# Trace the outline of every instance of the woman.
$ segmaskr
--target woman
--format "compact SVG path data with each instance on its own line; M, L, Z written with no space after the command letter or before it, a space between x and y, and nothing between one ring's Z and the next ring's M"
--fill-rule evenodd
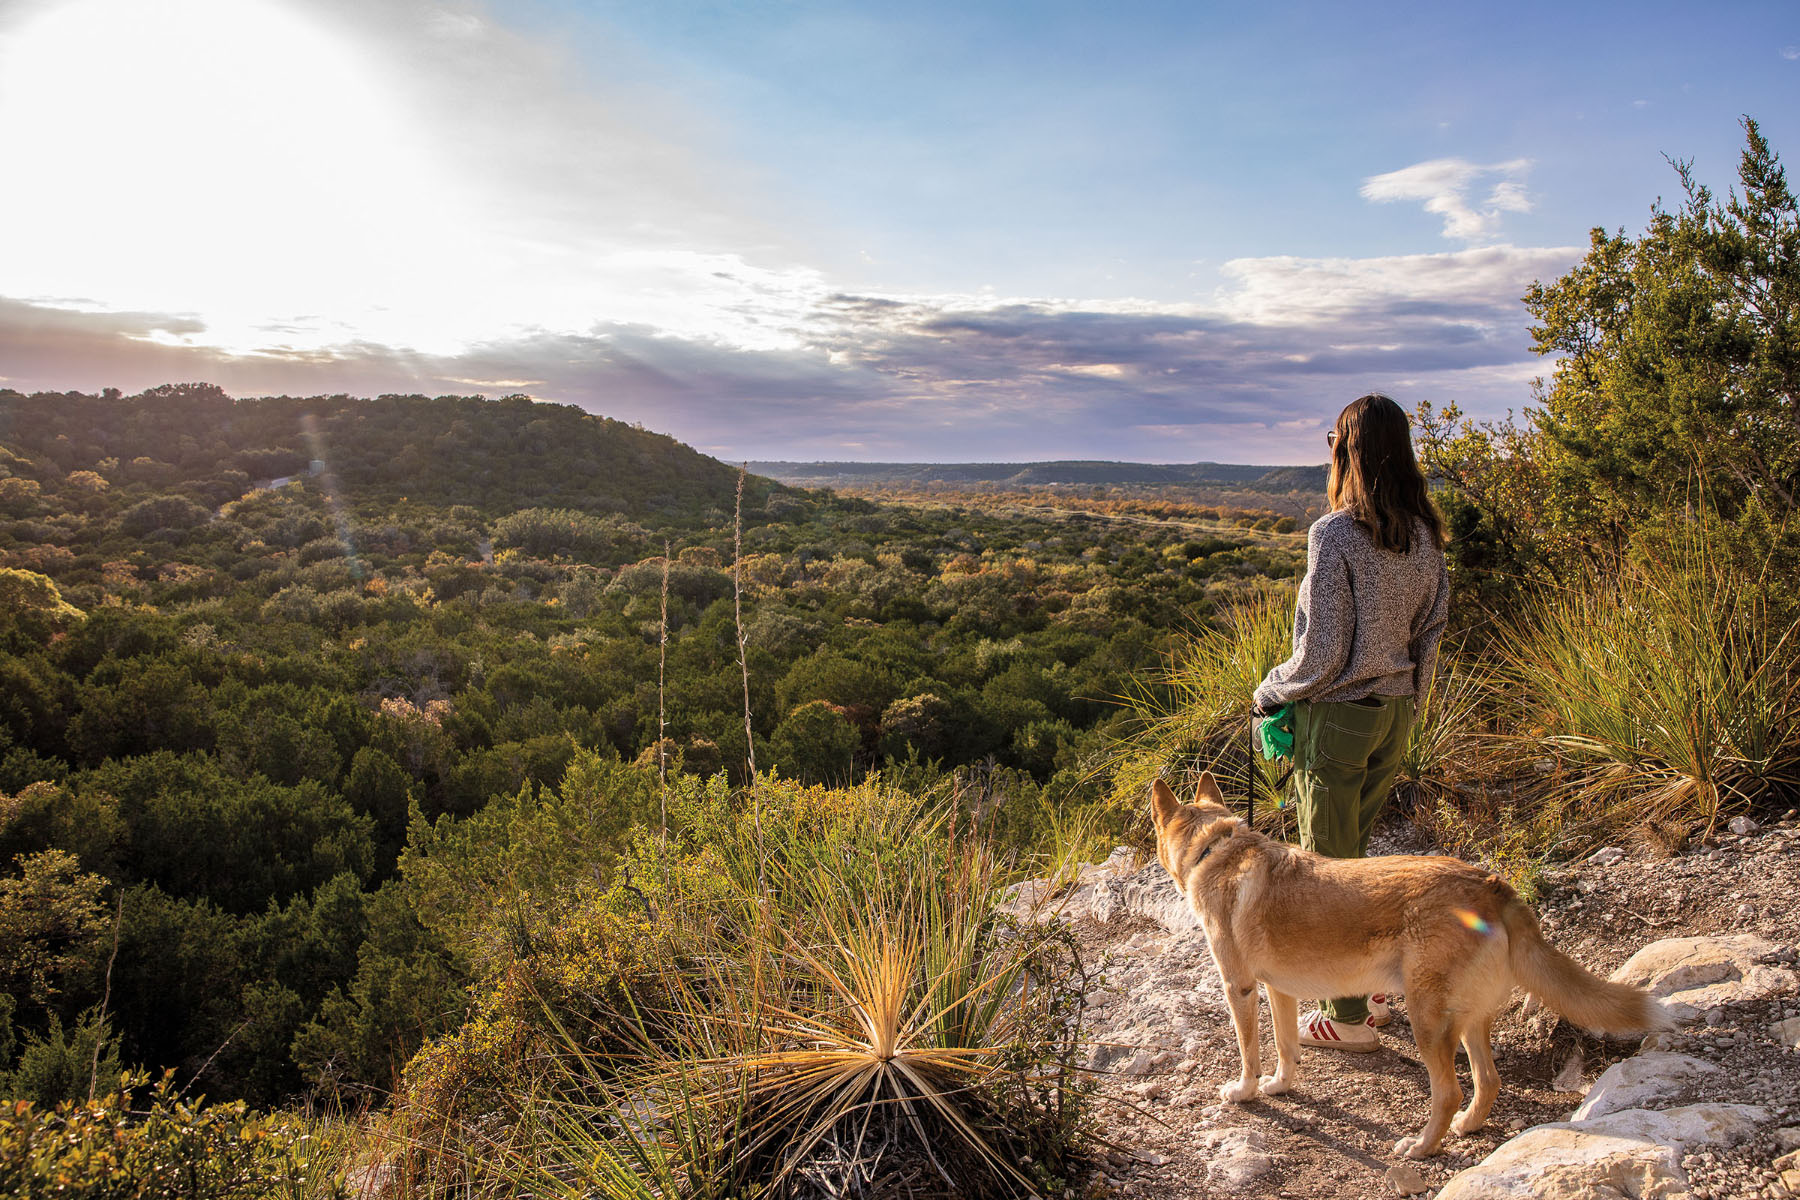
M1362 858L1407 744L1416 704L1430 684L1447 613L1448 581L1443 553L1444 533L1413 451L1407 415L1387 395L1368 394L1347 405L1326 437L1332 452L1328 486L1329 511L1309 531L1307 569L1297 599L1292 656L1269 672L1253 694L1258 717L1292 703L1295 788L1302 848L1338 858ZM1301 1021L1302 1045L1372 1051L1380 1045L1373 1026L1388 1023L1384 996L1331 999Z

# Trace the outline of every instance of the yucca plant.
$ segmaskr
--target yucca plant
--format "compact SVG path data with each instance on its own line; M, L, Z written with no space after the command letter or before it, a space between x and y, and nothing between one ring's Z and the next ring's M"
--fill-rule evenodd
M1658 555L1575 580L1534 597L1501 641L1502 671L1511 692L1526 703L1519 745L1576 824L1573 833L1595 836L1649 824L1714 827L1724 812L1800 784L1800 677L1794 666L1796 626L1773 627L1759 589L1708 549L1703 531L1693 530Z
M546 1106L507 1173L516 1189L547 1194L672 1197L837 1195L855 1178L869 1188L913 1174L968 1196L1031 1196L1054 1184L1082 1129L1086 1085L1075 1072L1082 999L1073 949L1060 925L1020 926L1001 912L1006 875L988 845L955 826L955 809L868 787L831 792L765 777L760 837L740 806L737 824L708 823L702 857L727 886L708 912L666 903L663 919L690 921L712 933L702 950L671 958L630 1019L634 1046L623 1055L568 1023L561 1069L548 1094L597 1097L593 1104Z
M1494 697L1492 671L1478 660L1447 648L1439 656L1435 681L1417 702L1413 723L1393 789L1395 799L1416 814L1428 811L1464 791L1469 780L1491 778L1490 765L1495 758Z

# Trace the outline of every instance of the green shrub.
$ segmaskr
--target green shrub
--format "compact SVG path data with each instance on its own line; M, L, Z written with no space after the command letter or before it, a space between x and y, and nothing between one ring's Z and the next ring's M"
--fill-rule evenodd
M295 1117L254 1115L240 1102L216 1104L184 1099L174 1086L172 1072L149 1088L147 1102L130 1094L147 1083L144 1075L129 1076L119 1090L95 1100L44 1107L22 1100L0 1104L0 1196L55 1196L62 1200L295 1200L349 1196L333 1148Z

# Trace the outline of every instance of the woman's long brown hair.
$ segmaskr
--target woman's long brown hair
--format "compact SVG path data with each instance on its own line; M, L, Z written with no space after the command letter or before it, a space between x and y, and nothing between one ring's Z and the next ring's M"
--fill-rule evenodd
M1407 554L1412 548L1415 517L1424 522L1436 547L1441 551L1446 541L1442 521L1430 500L1426 480L1413 452L1408 417L1398 404L1386 395L1370 392L1345 407L1337 418L1328 485L1328 501L1332 510L1345 509L1385 549Z

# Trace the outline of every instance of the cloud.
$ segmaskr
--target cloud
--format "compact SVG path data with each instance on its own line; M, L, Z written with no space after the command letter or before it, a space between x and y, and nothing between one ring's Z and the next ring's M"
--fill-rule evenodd
M1531 202L1522 180L1532 163L1528 158L1488 165L1474 164L1459 157L1431 160L1365 179L1360 192L1364 199L1374 202L1421 201L1426 211L1444 218L1443 236L1467 242L1483 241L1496 234L1504 213L1531 211ZM1480 180L1499 175L1482 202L1470 202L1469 193Z
M1800 45L1789 45L1781 48L1780 53L1785 60L1792 61L1800 60Z
M1376 387L1402 398L1453 398L1476 415L1496 415L1527 400L1526 381L1537 371L1519 298L1533 279L1555 277L1579 259L1581 250L1493 246L1440 254L1356 259L1257 258L1226 264L1227 287L1204 305L1174 305L1125 300L1086 303L961 295L784 294L761 315L782 334L755 348L642 323L606 322L578 332L549 330L491 339L449 354L424 354L364 343L319 350L229 356L201 343L173 346L144 340L156 329L194 333L188 318L76 312L0 303L0 355L18 388L70 386L67 362L90 363L80 386L138 388L178 379L209 379L237 394L517 391L646 424L729 460L754 458L946 460L1105 457L1161 461L1318 461L1317 434L1347 398Z

